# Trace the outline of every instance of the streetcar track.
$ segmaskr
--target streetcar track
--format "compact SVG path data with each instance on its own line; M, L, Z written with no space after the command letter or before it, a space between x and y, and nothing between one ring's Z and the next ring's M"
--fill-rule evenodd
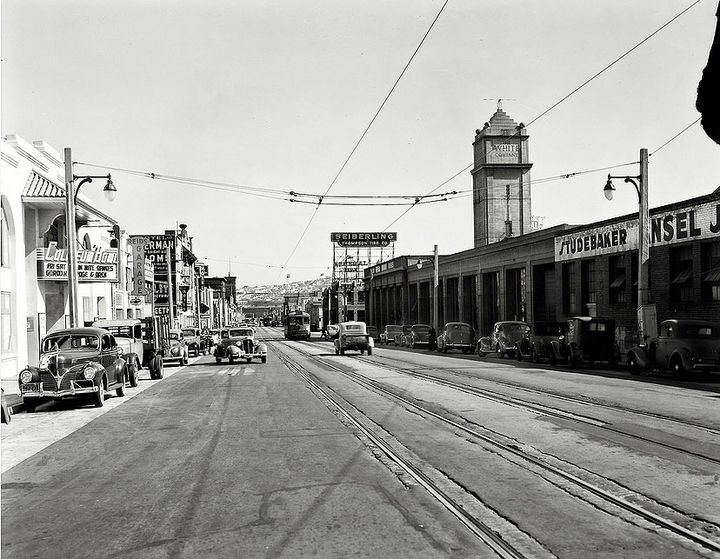
M655 503L664 510L667 516L681 516L686 523L697 526L696 531L688 528L671 519L662 516L630 501L627 496L618 496L596 484L587 481L523 450L523 445L498 441L476 430L435 412L389 390L376 381L371 380L354 371L348 371L324 359L293 346L285 345L287 347L316 362L340 372L355 382L401 403L470 435L475 438L555 475L564 480L571 483L603 501L628 512L663 530L715 552L720 552L720 543L710 539L701 533L711 531L720 532L720 527L708 521L700 520L695 517L661 503ZM651 498L631 490L611 480L592 474L618 486L617 492L627 495L636 494L634 499L655 502ZM372 360L365 361L375 366L384 366ZM586 498L578 497L588 502Z

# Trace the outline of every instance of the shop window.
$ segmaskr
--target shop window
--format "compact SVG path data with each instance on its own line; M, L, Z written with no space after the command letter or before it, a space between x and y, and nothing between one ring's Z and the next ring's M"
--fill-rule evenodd
M107 316L106 299L103 295L97 298L97 314L100 319L105 319Z
M691 246L675 247L670 250L670 299L674 302L689 302L693 300L693 271L692 250Z
M628 303L627 277L623 254L609 257L609 299L610 303Z
M83 319L86 326L91 325L93 320L92 302L91 297L83 296L82 300L83 308Z
M701 257L702 299L705 301L720 301L720 241L717 241L703 244L701 250L702 252Z
M15 322L14 317L12 296L10 292L2 291L0 294L0 322L1 340L0 353L5 354L15 353L16 343L15 341L16 335L14 326Z
M562 272L563 290L563 310L565 314L573 314L577 313L577 297L575 289L576 284L575 277L575 262L571 262L569 263L563 264Z

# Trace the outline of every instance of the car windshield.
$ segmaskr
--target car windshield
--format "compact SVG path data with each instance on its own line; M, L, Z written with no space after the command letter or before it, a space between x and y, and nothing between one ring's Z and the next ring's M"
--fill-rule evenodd
M720 327L709 325L694 325L690 326L686 326L681 329L681 337L692 338L698 338L707 339L720 338Z
M48 336L43 342L41 351L44 353L47 352L60 350L63 351L71 351L94 350L99 347L99 337L92 334L62 334L54 336Z
M389 333L395 333L402 332L402 328L403 327L394 325L390 326L390 325L386 327L386 328Z
M546 335L550 336L555 335L561 335L563 331L561 324L555 323L536 323L534 326L534 333L537 335Z
M189 336L194 336L196 335L194 329L183 329L183 333L186 337Z
M176 332L170 332L169 337L172 340L179 340L180 333Z
M503 327L503 331L508 334L523 333L529 331L529 326L524 324L504 324Z
M233 329L229 331L229 337L252 337L253 333L252 329L248 328L243 328L239 329Z
M419 326L415 325L417 326L413 326L413 331L417 333L428 333L431 327L422 325L423 326Z
M102 326L102 328L106 329L116 337L131 338L133 337L133 333L132 326L128 325L126 326Z

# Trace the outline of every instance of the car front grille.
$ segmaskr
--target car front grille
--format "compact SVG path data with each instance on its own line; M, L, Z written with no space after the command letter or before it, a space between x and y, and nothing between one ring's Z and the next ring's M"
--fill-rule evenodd
M56 378L48 371L44 371L40 373L40 379L43 384L43 390L58 391L66 390L71 388L71 383L75 380L77 375L76 372L69 372L59 379L60 381L60 386L57 385Z
M252 340L250 339L246 339L242 341L242 348L244 352L248 354L253 352L254 347L252 346L254 345Z

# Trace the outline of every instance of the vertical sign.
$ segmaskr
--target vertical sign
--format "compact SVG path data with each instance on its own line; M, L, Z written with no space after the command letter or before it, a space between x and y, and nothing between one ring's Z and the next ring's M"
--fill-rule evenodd
M129 240L132 249L133 261L133 278L131 295L139 296L146 295L145 270L145 249L147 242L147 237L138 237L132 236Z

